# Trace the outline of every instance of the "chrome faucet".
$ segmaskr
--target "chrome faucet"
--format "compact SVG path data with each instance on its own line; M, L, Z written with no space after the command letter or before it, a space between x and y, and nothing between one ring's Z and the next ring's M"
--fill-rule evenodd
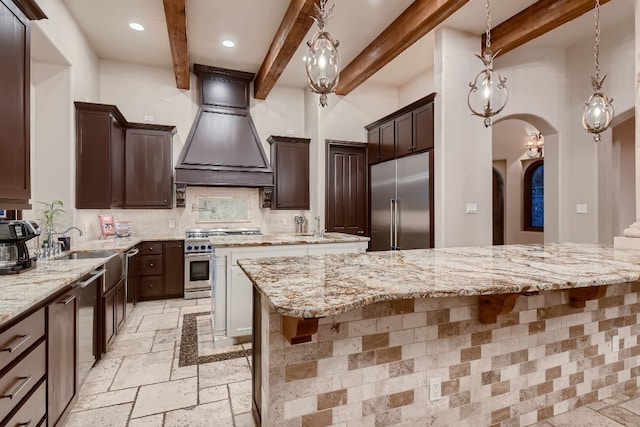
M65 230L61 232L57 232L52 228L48 228L47 231L47 241L49 249L50 250L60 246L54 244L52 237L55 234L61 234L63 235L70 231L70 230L75 229L79 232L79 236L83 236L83 234L82 230L77 227L73 226L70 226Z
M306 219L303 215L296 214L295 216L294 214L294 221L296 224L296 234L301 235L303 232L303 224L305 223Z
M324 237L325 230L321 229L320 223L321 219L320 216L315 216L314 218L316 222L316 229L314 232L314 236L319 237Z
M70 231L70 230L75 229L79 232L79 236L83 236L83 234L82 230L77 227L73 226L70 226L65 230L61 232L52 232L55 234L65 234Z

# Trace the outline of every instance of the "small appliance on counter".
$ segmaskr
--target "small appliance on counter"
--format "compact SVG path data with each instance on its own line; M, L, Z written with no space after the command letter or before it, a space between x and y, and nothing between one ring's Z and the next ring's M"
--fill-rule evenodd
M36 259L30 256L25 242L41 234L41 229L35 222L23 220L0 220L0 274L16 274L33 269L36 265Z

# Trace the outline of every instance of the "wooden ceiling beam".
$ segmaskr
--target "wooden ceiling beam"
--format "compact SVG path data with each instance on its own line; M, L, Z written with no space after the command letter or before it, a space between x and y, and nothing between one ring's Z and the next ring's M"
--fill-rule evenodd
M341 95L346 95L352 91L417 41L463 6L468 3L468 0L415 0L412 4L351 62L341 71L336 94Z
M190 90L189 55L187 38L186 11L185 0L163 0L164 8L171 51L173 66L177 88L186 90Z
M254 82L254 98L265 100L279 78L300 44L313 24L311 17L313 13L314 0L291 0L290 4L259 70Z
M491 48L494 53L501 49L500 56L582 15L595 7L595 2L591 0L540 0L497 26L491 30ZM482 35L481 50L484 50L486 35ZM610 0L600 0L601 5Z

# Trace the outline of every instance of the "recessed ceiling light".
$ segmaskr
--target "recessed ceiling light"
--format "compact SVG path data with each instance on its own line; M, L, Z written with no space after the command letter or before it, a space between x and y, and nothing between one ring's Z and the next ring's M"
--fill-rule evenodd
M130 28L131 28L137 31L144 31L144 26L140 24L135 22L130 22L132 23L129 23Z
M223 46L230 48L235 47L236 43L231 40L225 40L222 42Z

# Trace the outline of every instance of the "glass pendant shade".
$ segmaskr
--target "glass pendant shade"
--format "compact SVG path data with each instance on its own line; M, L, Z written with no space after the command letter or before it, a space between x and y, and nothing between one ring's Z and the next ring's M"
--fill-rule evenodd
M582 122L583 126L587 132L594 134L594 142L600 142L600 133L606 130L610 125L615 115L615 112L612 103L613 100L599 90L604 77L597 84L594 83L594 88L595 92L591 95L589 99L585 104L584 112L582 118Z
M330 33L322 31L315 34L308 43L309 49L306 56L306 69L309 86L313 92L320 94L320 106L327 106L327 94L334 91L339 79L339 67L340 63L337 49L338 43Z

